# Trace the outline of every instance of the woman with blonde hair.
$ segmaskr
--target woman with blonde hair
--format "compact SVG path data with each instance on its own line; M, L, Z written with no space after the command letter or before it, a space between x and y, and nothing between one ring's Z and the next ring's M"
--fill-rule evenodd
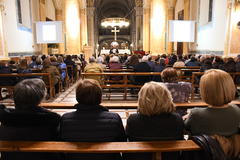
M239 132L240 120L240 109L238 106L231 104L231 101L235 99L236 88L233 81L232 77L226 72L221 70L216 69L212 69L205 72L200 81L200 91L201 97L204 102L208 104L208 108L196 108L192 109L188 115L184 116L186 129L187 129L194 135L198 135L205 134L210 135L217 134L223 136L230 136Z
M127 121L126 131L129 141L139 141L162 140L171 140L182 139L183 135L184 124L181 116L175 113L175 107L172 101L172 97L170 93L163 83L149 82L143 86L138 94L138 113L130 115ZM152 159L152 153L138 154L131 155L133 154L127 154L125 159L143 159L145 160ZM169 159L173 160L178 158L178 153L169 153L171 154L163 153L163 159Z

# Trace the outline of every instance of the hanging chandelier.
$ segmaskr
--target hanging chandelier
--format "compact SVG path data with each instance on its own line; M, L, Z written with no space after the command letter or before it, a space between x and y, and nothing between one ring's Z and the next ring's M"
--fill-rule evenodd
M116 27L120 27L120 28L124 27L128 27L130 24L129 20L125 18L113 17L115 18L106 18L101 21L101 26L106 28L109 27L113 27L111 28Z

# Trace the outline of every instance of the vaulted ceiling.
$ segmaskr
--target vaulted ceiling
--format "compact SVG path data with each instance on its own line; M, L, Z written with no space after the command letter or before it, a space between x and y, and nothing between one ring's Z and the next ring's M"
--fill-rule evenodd
M100 19L104 18L115 17L125 17L129 16L129 14L134 7L135 5L135 0L95 0L95 6L97 10L98 15Z

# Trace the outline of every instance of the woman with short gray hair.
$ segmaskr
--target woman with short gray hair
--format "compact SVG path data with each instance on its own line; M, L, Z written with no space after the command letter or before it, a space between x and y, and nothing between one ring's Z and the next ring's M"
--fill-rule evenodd
M3 105L0 105L0 120L1 124L0 129L0 140L6 140L37 141L46 141L57 140L58 134L58 128L60 119L60 115L56 113L47 110L38 106L44 98L46 94L46 88L44 82L40 79L25 79L17 84L14 89L14 97L15 109L7 108ZM8 152L6 153L2 153L1 158L5 160L40 160L44 160L61 159L58 154L50 153L24 153L16 152L12 153Z

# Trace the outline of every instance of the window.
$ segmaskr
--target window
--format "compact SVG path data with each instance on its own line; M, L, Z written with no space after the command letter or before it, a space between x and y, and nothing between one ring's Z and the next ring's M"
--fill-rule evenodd
M16 13L18 25L18 29L29 31L31 31L32 26L31 15L31 0L15 0L16 4Z
M209 0L209 9L208 18L208 22L211 22L212 21L213 11L212 13L213 7L213 0Z
M17 19L19 24L22 24L22 16L21 5L21 1L20 0L16 0L17 2L16 1L17 7L16 5L17 9Z

